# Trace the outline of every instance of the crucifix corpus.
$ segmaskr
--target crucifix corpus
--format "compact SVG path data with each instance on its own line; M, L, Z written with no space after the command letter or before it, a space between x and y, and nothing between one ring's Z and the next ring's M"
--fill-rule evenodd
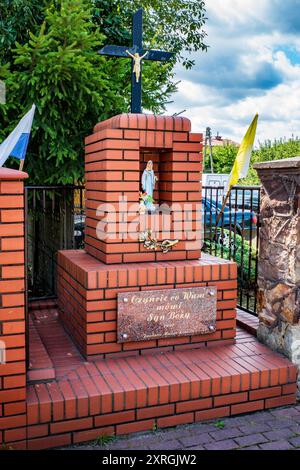
M99 52L100 54L109 56L126 58L130 58L132 61L132 74L131 97L131 113L142 113L142 108L141 102L142 100L142 60L161 61L168 61L173 55L173 53L155 50L145 51L142 46L143 20L143 9L139 9L133 16L132 43L132 48L127 48L123 46L105 45Z

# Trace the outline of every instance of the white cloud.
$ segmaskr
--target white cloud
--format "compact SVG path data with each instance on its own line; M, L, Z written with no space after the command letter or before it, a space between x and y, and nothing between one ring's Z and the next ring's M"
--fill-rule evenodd
M209 52L195 54L196 65L192 71L186 71L180 64L177 69L177 77L181 80L178 93L173 96L174 103L169 106L170 113L187 109L185 115L191 119L194 131L204 131L206 126L210 126L215 134L219 132L224 136L240 141L244 134L248 125L256 112L260 114L257 137L261 140L300 135L300 39L296 32L297 18L300 14L300 0L285 0L283 10L278 0L261 0L254 5L253 0L208 0L206 4L208 20L207 24ZM300 31L300 20L298 26Z
M266 21L269 4L269 0L261 0L254 4L253 0L209 0L206 2L207 14L208 18L212 17L214 21L224 25L227 29L229 27L233 30L244 26L249 27L250 23L252 27L258 23L263 23Z

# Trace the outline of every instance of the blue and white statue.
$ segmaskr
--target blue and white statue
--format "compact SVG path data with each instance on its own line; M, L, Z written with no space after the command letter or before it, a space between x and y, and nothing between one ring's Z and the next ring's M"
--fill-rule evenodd
M142 177L142 181L141 181L143 193L142 192L141 198L145 206L147 211L151 212L155 212L155 208L153 196L155 186L157 179L157 178L154 173L153 168L153 161L149 160L145 169L143 172Z

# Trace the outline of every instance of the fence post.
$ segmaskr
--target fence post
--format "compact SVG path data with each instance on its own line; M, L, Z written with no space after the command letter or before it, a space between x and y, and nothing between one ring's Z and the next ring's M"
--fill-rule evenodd
M0 444L25 440L26 410L26 379L25 298L24 223L24 180L28 174L15 170L0 168L0 303L0 346L1 350L0 367Z
M300 157L260 163L253 166L258 172L262 183L260 219L261 223L260 232L260 244L258 266L258 311L259 317L258 338L273 349L283 353L294 363L300 367L300 248Z

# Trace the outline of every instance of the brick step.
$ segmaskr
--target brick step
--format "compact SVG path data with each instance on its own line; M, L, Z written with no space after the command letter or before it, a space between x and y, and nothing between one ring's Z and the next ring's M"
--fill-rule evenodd
M117 357L86 362L80 355L60 322L57 310L49 307L36 310L31 313L37 331L53 364L56 378L50 382L27 384L27 417L16 410L16 416L0 417L0 429L3 433L3 439L17 449L41 449L93 440L102 435L117 435L186 423L208 420L295 403L296 397L296 367L285 358L271 351L245 330L237 328L236 344L224 344L208 343L196 349L178 350L155 354L153 350L139 354L133 351L129 357Z
M27 381L30 383L37 382L55 380L55 371L50 357L45 347L34 323L34 320L30 314L29 316L29 364L27 372Z
M44 307L42 303L39 308L32 308L29 315L30 324L29 343L30 368L26 376L30 382L43 382L54 378L58 378L82 364L83 359L67 333L65 331L59 320L59 316L58 311L55 307L55 303L51 304L47 303Z
M258 317L245 311L241 309L237 309L237 324L252 335L256 336L258 327L259 321Z
M37 300L30 301L29 299L28 310L31 311L37 311L41 309L53 308L57 307L57 299L55 298L51 299Z
M92 440L102 435L118 435L225 417L295 403L296 399L296 367L279 354L272 352L245 331L241 331L235 345L204 347L194 350L174 351L163 354L142 355L131 357L100 360L89 363L85 362L62 378L50 383L28 385L27 404L28 409L27 424L27 443L22 436L22 429L11 429L6 432L6 442L13 441L16 448L40 449ZM15 421L10 427L16 427Z

